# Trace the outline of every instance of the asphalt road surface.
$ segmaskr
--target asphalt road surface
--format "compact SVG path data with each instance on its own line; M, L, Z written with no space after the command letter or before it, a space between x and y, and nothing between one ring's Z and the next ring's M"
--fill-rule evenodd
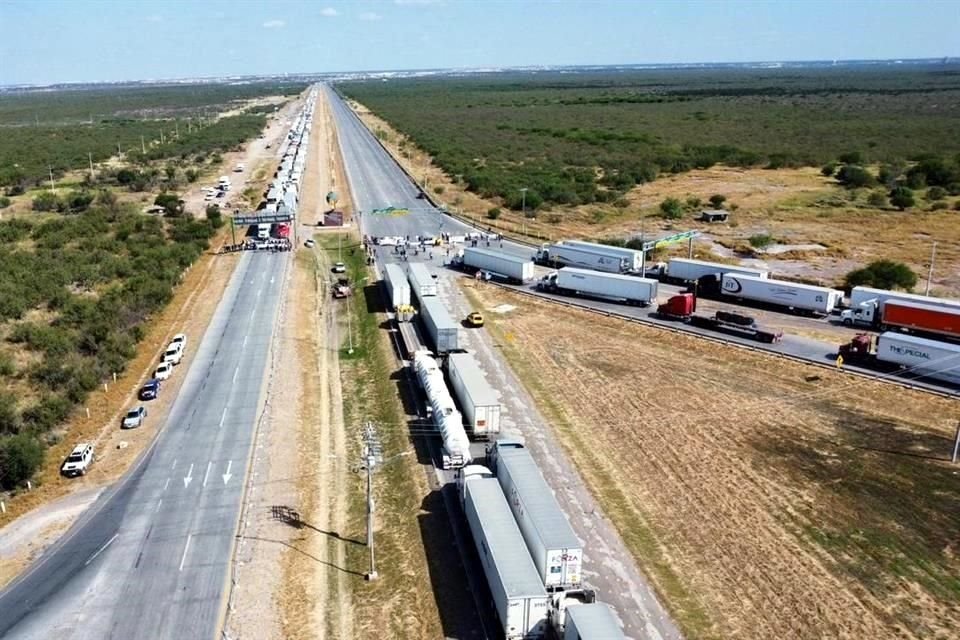
M188 348L199 349L164 427L152 446L123 480L103 494L58 543L48 550L31 568L0 595L0 637L7 639L69 637L73 639L214 639L219 627L246 471L282 288L291 253L244 253L203 338L192 336Z

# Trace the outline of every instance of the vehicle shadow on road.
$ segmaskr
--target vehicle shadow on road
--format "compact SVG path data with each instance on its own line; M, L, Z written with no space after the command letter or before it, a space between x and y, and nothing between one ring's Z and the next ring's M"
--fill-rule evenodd
M366 542L341 536L338 532L332 531L326 531L314 526L302 519L298 511L286 505L275 505L270 507L271 515L272 519L288 525L296 529L309 529L322 534L336 539L342 541L357 545L364 546Z
M456 491L449 486L445 489L432 490L422 501L418 522L426 555L428 572L439 612L444 636L461 640L469 640L485 638L470 588L468 578L455 539L470 541L468 532L455 533L451 531L451 520L462 524L462 513L456 512L452 518L448 515L442 491ZM480 571L477 575L482 579L482 569L474 568ZM458 529L466 529L458 524Z
M364 573L354 571L320 559L290 543L285 541L253 536L244 536L236 535L237 540L243 539L260 542L278 544L284 546L313 561L327 566L350 575L365 577Z

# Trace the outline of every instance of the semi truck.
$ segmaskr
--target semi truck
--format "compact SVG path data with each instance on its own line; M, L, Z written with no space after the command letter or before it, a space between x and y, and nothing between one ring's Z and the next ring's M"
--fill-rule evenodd
M751 276L764 279L768 278L769 274L767 270L689 259L674 258L669 260L666 269L665 280L678 284L688 284L697 282L706 277L712 277L718 281L726 273Z
M437 284L429 270L424 263L413 262L409 264L407 271L408 280L410 284L412 293L417 299L422 302L424 298L438 295Z
M658 307L655 315L663 319L678 320L699 327L731 335L750 338L766 343L780 342L783 335L783 331L761 327L752 316L733 312L718 310L712 316L696 315L696 296L691 293L684 293L672 297Z
M459 325L452 320L443 303L437 297L423 297L421 300L419 317L421 318L424 328L431 340L437 354L444 354L459 350Z
M862 286L858 286L851 289L849 308L840 313L843 323L849 326L857 324L874 327L878 325L880 316L879 309L885 302L892 301L910 303L916 303L934 306L960 309L960 300L924 296L905 292L893 291Z
M390 308L392 311L402 307L408 307L411 303L411 290L405 274L400 266L395 264L386 264L384 269L383 280L386 287Z
M642 252L624 247L619 247L577 240L564 240L563 244L568 246L585 248L615 256L621 257L627 260L627 270L634 272L640 273L644 266L643 256Z
M582 580L583 547L532 457L521 441L500 438L490 449L487 456L488 463L502 489L544 586L551 592L580 587Z
M485 378L474 356L469 353L454 353L449 355L446 362L448 378L455 395L459 402L466 420L466 424L474 439L488 440L500 433L501 406L496 393Z
M528 553L522 536L498 481L479 472L465 477L462 484L463 508L493 601L504 640L531 640L545 638L548 628L549 598Z
M919 333L937 334L953 338L960 337L960 302L950 300L875 290L869 292L880 292L876 296L864 299L862 291L858 292L856 287L851 294L851 308L843 311L841 317L844 324L850 326L856 324L882 330L892 327L899 328Z
M545 291L599 298L643 306L647 306L656 299L659 285L656 280L620 274L607 273L571 267L565 267L541 278L537 285L538 289Z
M609 251L570 245L563 243L543 244L535 255L535 261L540 264L553 267L562 267L569 266L612 273L622 273L630 270L630 262L622 256Z
M879 335L875 341L870 334L858 334L850 342L840 346L838 353L844 362L866 366L905 369L917 376L960 385L960 345L896 332L886 332Z
M471 273L483 271L519 284L530 282L534 277L534 262L529 259L493 250L473 247L465 247L459 255L454 258L453 265Z
M776 306L790 311L822 316L828 315L836 308L843 298L843 292L830 288L753 276L723 273L720 290L724 297Z
M443 442L442 459L442 469L460 468L470 463L472 459L469 448L470 443L463 426L462 416L457 410L445 382L437 361L426 351L417 351L413 358L413 366L420 384L426 396L428 410L432 422L440 433Z
M625 636L613 613L607 604L600 602L571 607L567 610L562 639L567 640L624 640Z

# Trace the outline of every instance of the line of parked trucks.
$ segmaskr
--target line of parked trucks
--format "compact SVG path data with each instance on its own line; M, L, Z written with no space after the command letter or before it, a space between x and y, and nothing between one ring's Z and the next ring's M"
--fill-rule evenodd
M461 348L458 328L437 296L437 283L424 263L408 263L405 269L397 264L384 265L383 278L389 306L393 309L412 355L412 366L425 399L431 419L442 439L442 468L457 470L458 495L489 588L500 631L507 640L532 640L554 636L566 640L616 640L624 637L611 608L596 601L596 593L583 585L583 547L528 450L519 441L499 439L502 409L497 392L489 385L475 357ZM409 333L412 324L404 311L417 301L422 324L437 353L445 360L446 380L438 358L419 347L419 338ZM494 442L486 451L486 466L473 464L469 438Z

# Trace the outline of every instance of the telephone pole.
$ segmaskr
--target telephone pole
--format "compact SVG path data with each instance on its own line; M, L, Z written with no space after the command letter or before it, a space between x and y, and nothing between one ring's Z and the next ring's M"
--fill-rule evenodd
M925 290L925 296L930 296L930 291L931 283L933 275L936 253L937 242L935 240L932 245L932 248L927 280Z
M375 503L373 495L372 479L374 470L378 464L382 462L382 449L373 422L366 422L363 439L364 443L362 467L365 467L367 479L367 544L370 555L370 569L366 576L367 581L377 580L378 576L375 566L374 537L374 521Z

